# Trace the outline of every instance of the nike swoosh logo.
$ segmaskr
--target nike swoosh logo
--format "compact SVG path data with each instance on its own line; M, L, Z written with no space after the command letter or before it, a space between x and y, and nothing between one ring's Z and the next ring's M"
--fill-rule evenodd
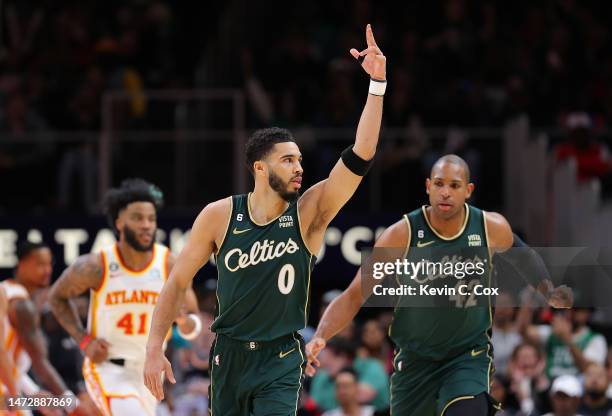
M479 351L472 350L471 352L471 356L474 357L475 357L486 351L486 349L483 349Z
M420 248L425 247L434 243L436 241L434 240L430 241L425 243L423 243L420 241L417 242L417 247Z
M292 352L295 351L295 348L292 349L284 353L282 352L279 353L279 357L282 359L283 358Z
M243 233L251 230L251 228L242 230L238 230L237 228L234 228L232 232L232 233L236 235L241 234Z

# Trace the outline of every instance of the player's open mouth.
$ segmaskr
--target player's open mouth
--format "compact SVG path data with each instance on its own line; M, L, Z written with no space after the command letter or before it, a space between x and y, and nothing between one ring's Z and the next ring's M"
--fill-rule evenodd
M300 177L298 177L291 180L292 183L298 187L301 187L302 178Z
M448 211L452 208L452 204L443 203L439 203L441 204L438 204L439 209L443 211Z

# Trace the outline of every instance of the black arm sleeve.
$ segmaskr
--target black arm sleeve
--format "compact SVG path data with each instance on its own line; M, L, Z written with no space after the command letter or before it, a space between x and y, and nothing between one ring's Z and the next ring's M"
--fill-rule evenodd
M355 174L359 176L365 176L371 167L374 159L367 161L363 159L354 153L353 149L353 145L351 145L342 152L341 157L345 166Z
M515 234L513 234L513 244L512 248L504 252L495 254L512 265L521 276L531 285L537 288L542 281L550 280L550 275L543 260L537 252L530 247Z

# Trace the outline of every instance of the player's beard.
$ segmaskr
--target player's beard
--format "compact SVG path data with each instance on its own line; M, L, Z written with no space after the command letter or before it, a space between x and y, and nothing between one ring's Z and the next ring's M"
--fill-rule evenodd
M289 182L285 183L274 171L270 170L269 175L269 184L272 189L278 193L281 198L288 202L292 202L296 200L299 196L299 190L292 192L288 191Z
M139 242L135 231L131 229L126 225L124 225L123 232L125 238L125 242L137 251L144 252L150 251L155 243L155 238L153 237L148 245L144 245ZM155 231L152 235L155 236Z

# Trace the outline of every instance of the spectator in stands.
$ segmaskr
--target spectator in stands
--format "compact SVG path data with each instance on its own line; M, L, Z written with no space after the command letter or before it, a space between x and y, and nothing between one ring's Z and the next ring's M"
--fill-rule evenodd
M208 414L208 394L209 380L205 379L192 378L187 384L187 388L185 393L175 399L174 403L173 416L184 416L201 415L203 416Z
M570 114L567 118L566 124L568 131L568 137L567 141L557 146L555 153L557 161L563 161L571 158L575 160L577 165L577 179L580 181L585 181L593 179L600 179L607 183L612 172L612 163L609 159L609 152L605 145L595 140L592 134L592 122L590 116L586 113L579 112Z
M550 385L549 381L544 374L545 362L543 353L537 344L527 343L522 343L514 349L511 360L508 366L507 373L510 383L509 389L512 397L508 397L511 405L523 414L528 415L536 409L542 410L548 408L548 402L547 391Z
M360 404L371 404L377 410L383 410L389 407L389 378L379 361L369 358L355 358L355 348L351 342L337 337L330 340L320 358L321 368L313 378L310 391L312 399L316 402L319 408L325 411L334 409L339 406L335 396L334 383L335 378L343 368L352 366L357 375L358 385L358 399Z
M565 374L576 375L580 372L584 372L590 363L605 364L607 352L607 344L605 339L602 335L595 332L587 325L592 311L588 308L574 308L569 311L562 311L555 313L551 325L545 325L531 326L526 329L526 337L531 340L542 344L545 348L547 355L546 375L551 379Z
M608 416L612 414L612 400L606 397L606 392L609 380L605 368L598 364L590 364L584 374L584 394L581 405L579 409L580 413L586 416Z
M562 375L556 379L553 383L550 393L553 411L544 415L545 416L582 416L577 412L582 394L582 388L577 378L571 375Z
M356 372L351 367L340 369L335 378L335 385L336 399L339 405L337 409L327 411L321 416L372 416L374 413L374 408L371 406L364 406L360 404L359 399L357 376Z
M361 342L362 344L358 351L357 355L362 358L370 358L378 360L388 373L391 374L393 370L393 350L389 344L386 335L386 330L378 320L371 319L365 322L362 331Z
M515 310L513 306L512 294L502 292L496 299L493 326L492 342L494 353L494 362L496 371L503 374L505 373L512 354L517 345L521 343L522 339L520 332L516 325L515 318Z

